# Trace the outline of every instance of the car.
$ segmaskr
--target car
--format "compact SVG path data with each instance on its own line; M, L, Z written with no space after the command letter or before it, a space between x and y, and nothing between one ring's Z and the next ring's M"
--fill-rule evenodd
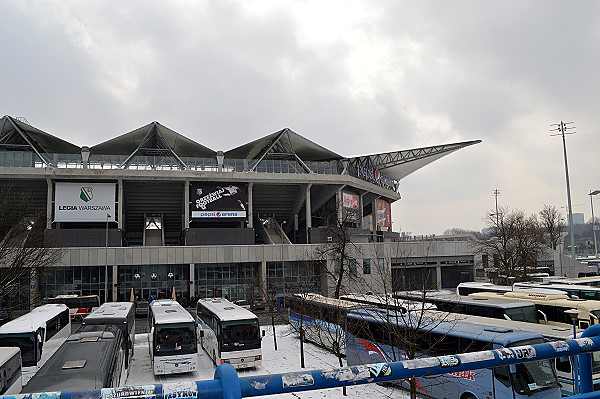
M237 300L233 302L234 304L239 306L245 309L250 309L251 307L250 302L246 300Z
M266 305L265 301L261 300L253 300L251 301L250 302L250 308L253 310L264 310L266 309Z

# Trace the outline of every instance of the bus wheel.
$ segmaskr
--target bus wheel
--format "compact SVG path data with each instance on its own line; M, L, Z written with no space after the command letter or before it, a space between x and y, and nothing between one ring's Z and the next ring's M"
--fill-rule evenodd
M78 314L74 316L74 321L77 322L81 322L83 318L82 317L82 316Z
M462 399L477 399L474 395L470 393L467 393L460 398Z

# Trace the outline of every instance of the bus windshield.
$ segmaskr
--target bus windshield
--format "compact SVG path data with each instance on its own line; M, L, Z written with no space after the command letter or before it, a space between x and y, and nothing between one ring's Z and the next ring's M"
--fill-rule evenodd
M593 374L595 374L600 373L600 352L592 352L592 364Z
M196 353L195 325L192 323L180 323L176 324L155 325L154 340L155 344L154 349L154 354L163 356L185 354L191 354Z
M556 374L549 360L547 359L516 364L516 371L513 375L514 383L514 388L517 393L522 394L530 395L535 392L557 387L559 384ZM530 345L539 344L543 341L534 340L529 341L524 341L516 343L510 346Z
M259 332L258 321L255 320L251 321L242 321L222 322L222 351L233 351L247 349L257 349L261 347L261 342Z
M22 362L22 366L27 367L36 366L38 358L36 348L36 338L34 333L22 333L18 334L4 334L0 335L0 347L19 347L21 351Z
M524 307L514 308L509 308L505 309L505 313L511 320L516 321L520 321L532 323L539 323L538 319L535 306L528 306Z

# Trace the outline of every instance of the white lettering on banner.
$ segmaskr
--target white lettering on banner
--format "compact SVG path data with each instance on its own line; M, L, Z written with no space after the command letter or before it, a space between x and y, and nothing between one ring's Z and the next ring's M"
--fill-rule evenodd
M195 201L196 207L198 209L206 210L207 205L224 197L231 196L236 194L241 191L238 187L234 186L228 186L224 187L219 187L218 190L212 192L200 198Z
M342 191L343 205L346 208L355 209L359 209L359 196L354 194L343 192Z
M380 173L380 171L376 169L367 166L361 165L357 165L357 177L393 191L397 191L398 187L398 181Z

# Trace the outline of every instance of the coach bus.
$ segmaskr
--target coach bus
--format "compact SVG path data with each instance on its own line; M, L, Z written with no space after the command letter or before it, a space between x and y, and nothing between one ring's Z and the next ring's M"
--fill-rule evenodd
M436 309L435 305L430 303L393 298L391 295L361 294L346 294L339 297L340 299L348 301L376 307L382 309L395 310L404 313L411 311L432 310Z
M464 322L472 323L490 327L499 328L510 329L514 331L527 331L541 334L546 342L555 341L562 341L574 338L572 327L565 327L546 324L536 324L483 317L450 313L441 314L435 311L427 313L431 313L430 317L440 319L449 320L460 320ZM573 370L575 370L572 357L561 357L550 360L555 366L562 394L568 396L573 395ZM600 389L600 352L592 352L593 383L596 391ZM582 331L578 329L576 334L579 338Z
M435 305L438 310L449 312L496 318L534 323L538 323L539 320L535 305L526 303L501 296L495 297L491 296L487 299L469 296L461 296L453 294L432 294L420 292L396 292L393 297L415 300L421 300ZM490 295L498 295L495 292Z
M585 329L592 325L599 323L600 313L600 301L572 298L565 294L538 294L515 291L502 294L481 292L469 295L469 297L480 298L513 300L532 304L536 307L538 314L542 315L545 321L551 324L566 326L572 326L572 319L566 311L573 309L579 311L577 322L577 327L581 329Z
M74 295L59 295L53 298L48 298L45 302L53 304L65 304L70 310L70 316L73 321L80 322L92 312L100 306L100 299L98 295L88 295L84 296Z
M574 298L596 300L600 300L600 287L593 287L595 286L569 284L549 283L523 282L513 284L516 287L521 287L544 288L548 290L557 290L557 292L562 292Z
M127 369L134 353L135 335L135 302L106 302L84 319L82 325L105 325L112 324L116 326L123 332L125 339L123 340L124 350L126 354L125 359L125 366Z
M197 319L199 340L202 347L211 358L215 364L229 363L237 369L259 366L262 362L261 337L258 318L254 313L223 298L204 298L197 301Z
M71 333L71 326L69 314L69 310L65 304L48 304L36 308L28 313L0 326L0 347L19 347L21 351L23 371L22 378L24 386L38 370L56 351L65 341Z
M308 293L304 294L295 294L290 298L289 311L289 321L294 330L298 333L303 335L304 339L335 353L345 354L345 322L347 313L352 310L369 306L365 304L327 297L317 294Z
M466 296L476 292L494 292L501 293L519 290L530 292L550 294L557 294L555 293L566 294L565 290L555 289L544 283L525 283L523 283L528 285L521 285L520 283L516 283L511 286L496 285L491 283L479 282L462 282L457 286L456 291L457 295L461 295Z
M33 377L23 388L22 393L50 392L63 391L81 391L117 387L125 385L125 354L123 350L124 333L114 325L81 325L78 330L68 338L52 357Z
M22 386L22 366L20 349L17 347L0 347L0 395L11 395L20 393Z
M414 336L419 345L415 357L442 356L510 347L539 344L544 342L543 335L536 333L498 328L492 328L482 325L458 320L442 321L435 319L428 323L411 322L411 318L422 317L416 313L401 315L389 310L389 317L382 317L381 310L371 309L356 309L347 314L347 342L346 357L349 366L406 360L407 355L402 348L411 344L403 341L403 337ZM463 398L513 398L518 399L557 398L561 396L559 384L553 365L549 360L539 360L514 365L444 374L438 376L417 378L416 382L417 392L432 397ZM409 380L398 380L398 384L405 388L409 387Z
M590 277L567 278L561 278L550 280L551 283L567 284L572 285L583 285L600 287L600 276L588 276Z
M153 372L156 375L195 372L198 368L198 351L196 337L196 323L194 319L177 301L169 299L163 299L150 302L148 314L148 320L150 331L148 335L149 348Z

